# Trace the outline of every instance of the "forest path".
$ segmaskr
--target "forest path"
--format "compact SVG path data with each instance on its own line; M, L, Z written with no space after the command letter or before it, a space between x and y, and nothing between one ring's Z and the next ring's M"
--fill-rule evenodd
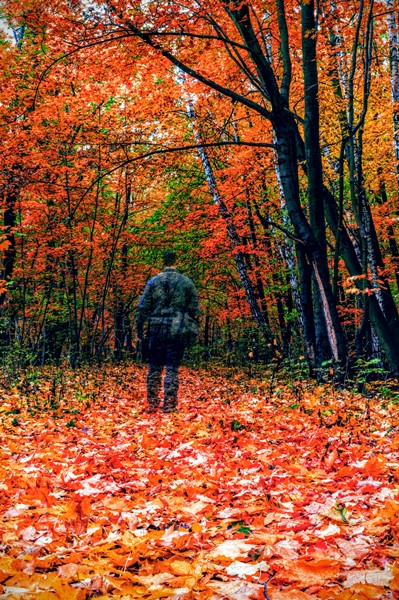
M284 383L250 380L243 375L228 378L182 368L179 413L150 415L145 412L145 368L132 365L74 374L57 371L36 373L3 390L0 481L3 517L0 533L0 598L37 599L132 598L231 599L302 599L399 598L399 568L393 564L399 555L399 451L399 406L393 400L367 399L352 393L306 382Z

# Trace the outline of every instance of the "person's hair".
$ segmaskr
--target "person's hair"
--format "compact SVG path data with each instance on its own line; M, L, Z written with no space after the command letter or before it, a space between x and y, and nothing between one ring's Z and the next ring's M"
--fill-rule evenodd
M163 254L163 263L166 267L174 265L176 261L176 254L174 251L170 250L166 250Z

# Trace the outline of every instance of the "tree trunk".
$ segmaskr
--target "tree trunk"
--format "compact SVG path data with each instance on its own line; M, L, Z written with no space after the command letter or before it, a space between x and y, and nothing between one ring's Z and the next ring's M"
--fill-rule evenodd
M271 120L276 137L278 161L282 185L289 215L297 237L302 241L307 256L312 266L314 278L318 287L331 351L335 361L340 364L341 369L345 368L347 357L346 344L331 287L326 256L326 248L320 246L314 231L307 220L300 204L298 172L298 163L296 149L296 132L297 126L293 116L289 111L287 100L280 92L275 75L267 58L262 51L252 25L248 4L243 4L238 8L228 10L244 42L248 48L259 78L266 91L266 95L272 106ZM316 234L322 234L317 229Z
M380 341L383 350L386 356L394 375L399 377L399 346L397 342L398 338L389 325L381 309L377 299L373 294L369 298L369 313L371 322ZM342 227L341 234L341 255L344 261L350 276L358 278L353 281L360 290L368 283L359 278L362 274L362 269L352 242L345 227ZM332 194L326 189L325 200L326 214L331 230L335 233L338 227L339 219L335 200Z
M397 4L396 0L386 0L387 10L388 8L387 17L388 33L389 39L390 59L391 91L393 106L393 141L395 157L395 162L398 186L399 190L399 48L398 44L399 16L397 10Z
M311 283L311 270L307 261L301 244L297 243L294 250L293 241L287 236L285 236L284 244L281 250L282 255L287 265L289 280L293 294L295 305L298 315L304 351L312 375L316 367L315 336L314 324L313 305ZM280 201L283 217L283 223L287 228L289 225L289 220L286 215L287 209L278 163L278 159L275 152L275 171L280 193ZM300 279L298 281L297 266L298 265Z
M313 275L319 290L329 342L333 358L344 368L347 359L346 344L339 319L331 286L325 252L320 247L311 227L304 214L299 201L299 190L295 141L295 133L292 122L290 128L287 123L290 119L279 115L279 119L275 118L274 123L278 147L279 168L288 212L297 237L303 244L304 250L312 267Z
M261 309L258 303L252 282L249 277L242 252L236 249L234 257L237 269L252 315L270 347L273 348L273 337L264 314ZM226 225L227 233L233 249L237 248L241 242L229 211L227 207L220 196L209 157L204 147L198 146L198 152L204 171L208 186L215 204ZM200 132L196 129L195 112L191 104L187 103L187 113L194 130L194 134L196 141L200 144L202 140Z
M314 0L301 3L302 40L305 108L304 123L305 148L308 184L308 199L310 224L323 255L323 259L327 264L327 248L325 224L323 182L322 176L323 170L322 165L320 143L319 120L318 80L316 57L316 27L314 13L315 9ZM322 292L317 284L316 273L313 278L314 286L314 309L316 352L317 368L321 368L322 364L331 358L331 350L328 341L331 336L326 326L329 321L324 316Z
M248 220L248 225L249 225L252 248L255 252L253 256L255 275L256 279L257 295L259 299L261 309L265 316L267 324L269 325L269 320L263 281L261 275L261 271L259 258L256 252L258 248L258 244L252 208L250 195L248 190L246 190L246 204Z
M15 206L18 193L14 185L10 184L5 191L4 196L4 215L3 220L4 224L5 240L8 244L3 254L1 273L0 279L6 282L10 280L13 272L16 255L16 248L14 231L13 230L16 223ZM0 307L3 306L6 299L6 291L0 293Z

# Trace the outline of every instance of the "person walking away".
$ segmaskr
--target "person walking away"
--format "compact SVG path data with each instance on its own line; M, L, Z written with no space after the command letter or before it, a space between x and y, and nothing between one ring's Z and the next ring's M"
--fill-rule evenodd
M163 369L167 367L164 382L164 399L162 409L164 413L174 412L177 408L177 397L179 384L178 371L185 349L193 340L198 332L199 312L199 300L193 281L176 270L176 253L169 250L164 252L163 257L164 269L148 282L138 305L136 320L137 339L142 342L144 334L144 328L147 324L148 358L147 393L148 408L149 412L156 412L160 402L159 394L161 390Z

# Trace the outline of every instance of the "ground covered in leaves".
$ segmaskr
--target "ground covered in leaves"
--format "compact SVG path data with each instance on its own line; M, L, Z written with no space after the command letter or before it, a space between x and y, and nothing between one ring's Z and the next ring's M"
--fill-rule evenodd
M72 374L55 371L32 373L4 386L1 419L1 465L0 598L37 599L143 598L222 599L261 599L282 600L399 598L399 463L399 399L387 388L372 398L303 382L281 383L239 375L227 377L182 369L180 412L170 415L145 413L145 369L139 365Z

